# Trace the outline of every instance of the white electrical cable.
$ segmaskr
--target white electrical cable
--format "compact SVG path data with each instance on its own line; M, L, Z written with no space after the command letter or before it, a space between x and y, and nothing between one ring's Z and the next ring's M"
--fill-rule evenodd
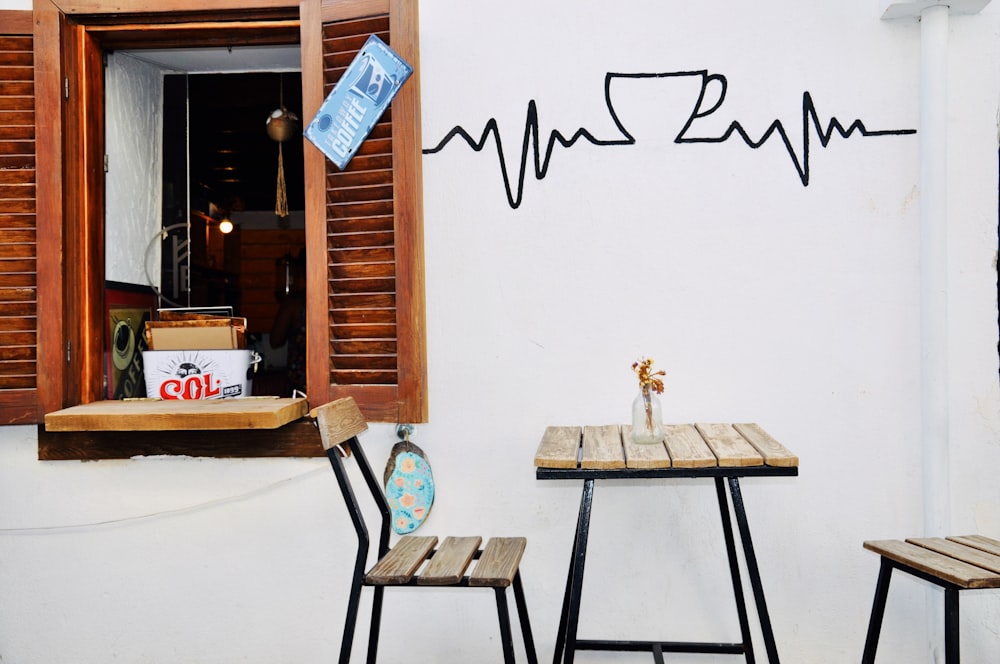
M0 528L0 535L17 536L60 533L112 527L177 516L201 511L249 499L258 496L318 474L328 472L326 468L318 468L239 494L220 498L189 506L146 514L89 523L19 528Z

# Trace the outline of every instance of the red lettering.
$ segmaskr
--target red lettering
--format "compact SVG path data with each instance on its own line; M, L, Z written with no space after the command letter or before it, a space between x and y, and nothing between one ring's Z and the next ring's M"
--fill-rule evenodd
M215 381L215 384L213 388L212 374L210 373L204 375L204 385L205 391L203 397L207 399L219 396L221 393L221 380Z
M200 399L201 393L201 386L198 376L190 376L184 379L184 386L182 399L193 400Z
M207 399L218 397L221 393L221 380L214 382L211 373L188 376L182 379L169 379L160 384L160 398L167 400L190 400Z

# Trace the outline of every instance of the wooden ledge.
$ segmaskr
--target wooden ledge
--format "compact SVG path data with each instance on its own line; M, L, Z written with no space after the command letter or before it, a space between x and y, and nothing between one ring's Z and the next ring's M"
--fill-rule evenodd
M195 400L111 400L79 405L46 414L44 420L45 430L49 432L92 431L175 431L208 430L274 429L305 416L309 408L305 398L248 397L239 399Z
M304 416L308 407L305 399L246 398L209 401L106 401L72 407L46 415L44 424L38 425L38 459L47 461L73 460L125 459L142 456L174 455L178 456L240 458L269 457L315 457L324 455L317 428Z

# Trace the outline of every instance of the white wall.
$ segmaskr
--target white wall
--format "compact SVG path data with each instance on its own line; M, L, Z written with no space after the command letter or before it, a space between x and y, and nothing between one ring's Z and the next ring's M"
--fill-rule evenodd
M629 364L644 353L668 371L664 407L668 421L756 421L801 456L799 478L745 480L743 487L780 654L792 664L836 664L859 661L879 563L861 541L920 534L923 522L919 396L919 175L918 136L834 137L825 149L810 130L810 182L804 187L780 143L674 144L700 90L691 76L614 82L614 111L637 140L632 146L556 148L544 180L527 176L519 209L508 207L492 142L479 154L457 141L424 159L427 307L431 420L413 435L434 464L438 500L424 529L429 533L526 534L530 539L523 570L540 659L551 657L579 493L579 485L536 482L530 460L545 425L625 422L636 386ZM198 662L317 662L336 658L353 546L350 528L325 461L155 458L93 463L37 462L33 427L11 427L0 432L0 658L11 663ZM604 74L706 70L728 78L728 98L719 110L693 125L690 136L716 136L737 119L756 137L779 118L801 160L803 92L809 91L821 121L862 119L870 130L918 127L919 25L880 20L877 2L804 3L786 0L763 3L565 2L423 0L420 7L424 147L432 147L457 123L477 136L490 117L498 119L509 171L516 176L528 101L536 100L542 137L583 127L600 139L620 139L604 102ZM1000 508L994 475L1000 461L996 286L1000 8L994 2L979 15L952 18L949 135L950 531L1000 537ZM738 633L710 482L648 482L642 486L600 485L596 493L580 635L728 640ZM384 620L383 661L500 662L492 596L446 591L390 594ZM891 588L879 662L935 662L941 596L901 577ZM1000 596L988 593L963 596L962 647L966 662L993 662L1000 647ZM364 438L377 467L395 440L391 426L375 426ZM580 655L580 662L644 662L648 656ZM678 655L671 662L738 661Z

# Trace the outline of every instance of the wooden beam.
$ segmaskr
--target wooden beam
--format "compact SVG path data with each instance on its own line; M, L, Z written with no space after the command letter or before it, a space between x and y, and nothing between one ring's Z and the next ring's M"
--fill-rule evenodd
M147 0L58 0L57 5L59 10L68 15L91 15L141 13L157 12L168 13L198 11L230 11L234 9L233 0L202 0L196 3L189 0L164 0L154 3ZM295 3L284 0L243 0L238 4L238 9L276 9L294 7Z
M66 360L63 296L63 254L64 250L63 219L63 155L62 138L63 110L63 77L60 48L60 29L63 20L57 7L49 0L34 0L33 9L34 32L36 168L36 213L38 241L37 246L37 304L40 322L44 318L45 324L37 326L38 343L38 410L35 421L41 421L44 413L59 409L64 405Z
M428 420L424 256L421 113L420 88L418 3L413 0L392 0L390 16L391 47L401 58L413 67L413 72L392 101L393 125L393 169L395 181L402 184L394 189L397 312L398 372L399 401L402 407L398 422L424 422Z
M160 431L138 432L116 431L47 432L42 424L38 428L38 460L69 460L128 459L136 456L179 455L198 457L238 458L277 457L320 457L324 455L318 431L309 420L299 420L277 429L246 429L222 431Z

